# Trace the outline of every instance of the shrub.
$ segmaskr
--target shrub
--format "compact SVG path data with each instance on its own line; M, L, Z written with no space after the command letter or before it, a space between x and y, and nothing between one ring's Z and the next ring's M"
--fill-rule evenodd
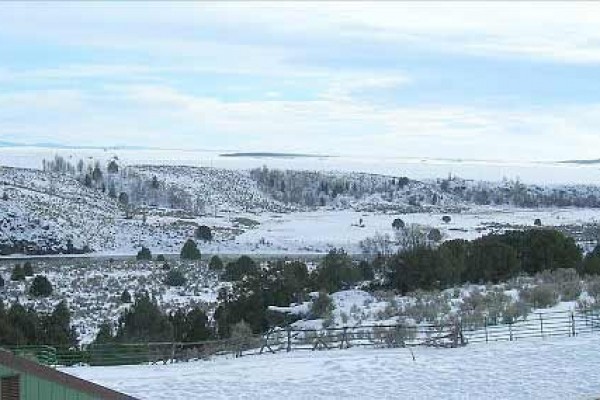
M205 242L209 242L213 240L213 236L210 227L206 226L207 225L202 225L197 228L196 233L196 238Z
M20 264L16 264L12 271L10 279L12 281L24 281L26 276L22 267Z
M588 295L594 297L594 300L598 303L600 303L600 279L593 279L595 280L591 280L586 283L586 291Z
M151 261L152 259L152 255L150 249L144 246L139 251L137 254L136 259L139 261Z
M317 297L313 301L311 307L311 316L314 318L326 318L330 316L335 307L332 300L329 295L325 292L320 292Z
M222 271L224 266L222 261L219 256L214 255L215 256L212 256L209 262L209 269L215 271Z
M165 262L166 260L164 255L163 254L159 254L156 258L156 261L159 262Z
M548 308L553 306L558 303L558 290L554 284L542 284L530 289L525 289L520 292L520 298L524 301L533 305L534 308Z
M23 272L25 275L30 277L34 275L34 273L31 262L25 262L24 266L23 267Z
M574 301L578 299L581 294L582 290L582 283L578 280L576 281L566 281L558 284L559 291L560 295L560 301Z
M34 278L34 279L30 288L30 294L36 297L46 297L51 295L53 290L52 285L48 279L45 276L39 275Z
M125 304L133 302L130 294L127 290L124 290L121 295L120 298L121 303L125 303Z
M504 311L503 316L503 324L514 323L519 319L526 320L527 316L531 311L531 307L525 303L521 301L517 301L508 305Z
M182 286L185 284L186 280L183 274L178 270L170 270L167 275L165 280L165 284L169 286Z
M260 271L259 266L255 263L253 259L248 256L243 255L234 262L229 262L226 267L223 275L223 279L230 281L237 281L242 280L246 276L254 276L258 275Z
M180 255L181 259L188 260L200 260L201 256L201 254L197 247L197 246L194 240L190 239L188 239L185 243L181 251Z

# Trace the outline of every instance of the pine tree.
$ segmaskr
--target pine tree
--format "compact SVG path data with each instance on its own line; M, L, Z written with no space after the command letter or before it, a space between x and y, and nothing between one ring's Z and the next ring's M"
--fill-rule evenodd
M127 304L132 302L132 299L130 294L129 291L125 290L124 290L121 295L120 298L120 302L124 304Z
M111 343L114 341L114 337L112 331L112 327L110 323L108 322L104 322L99 326L99 330L96 336L96 338L94 342L96 344L106 344Z
M111 160L108 165L107 170L109 174L115 174L119 172L119 167L115 160Z
M26 276L22 267L20 264L16 264L12 271L11 276L11 281L24 281Z
M25 276L29 276L29 277L34 275L34 273L31 262L26 262L24 265L23 269Z
M215 255L213 256L212 256L209 262L209 269L213 270L214 271L222 271L224 265L223 264L222 260L216 255Z
M186 280L183 274L178 270L170 270L167 274L167 275L165 279L165 284L169 286L182 286L185 284Z
M181 251L180 255L181 259L188 260L200 260L201 256L201 254L197 247L196 243L191 239L188 239L185 243Z
M139 251L137 254L136 259L139 261L151 261L152 259L152 255L150 249L144 246Z
M30 288L30 294L36 297L47 297L51 295L53 290L52 284L50 282L46 277L42 275L38 275L33 279L32 284Z
M196 238L203 241L208 242L212 241L213 237L211 229L207 226L206 225L202 225L197 228L196 233Z

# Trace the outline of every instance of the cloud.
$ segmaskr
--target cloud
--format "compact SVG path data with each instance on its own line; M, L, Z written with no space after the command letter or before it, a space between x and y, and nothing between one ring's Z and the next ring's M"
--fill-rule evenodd
M431 106L383 107L349 99L345 101L322 99L310 101L287 101L277 100L228 102L188 94L166 86L132 85L111 87L96 96L85 96L57 91L38 96L34 93L0 96L0 137L22 131L39 141L55 140L57 134L67 143L108 146L117 144L146 145L185 148L218 148L236 150L304 151L321 153L408 157L412 156L520 160L546 160L593 156L600 140L594 129L600 124L600 105L549 110L541 109L515 111L465 107ZM19 118L22 109L28 110L28 118ZM9 105L9 99L20 99L16 105Z
M95 145L142 144L171 147L208 147L241 150L306 151L322 153L438 157L532 159L597 158L594 150L600 143L595 130L600 124L599 109L593 96L584 102L574 95L560 97L552 104L542 107L544 90L528 97L527 75L519 76L521 64L506 64L518 60L535 73L539 64L565 65L575 71L600 62L600 6L593 3L490 3L460 2L391 3L328 2L298 3L35 3L0 3L3 22L0 26L0 62L0 138L20 136L24 142L45 141ZM512 92L493 91L481 69L492 66L497 87L517 79ZM552 70L537 84L553 89ZM461 95L474 86L484 88L470 97ZM498 92L516 104L498 101ZM454 56L454 70L443 63ZM514 75L504 72L505 65L513 66ZM473 59L490 61L476 65Z

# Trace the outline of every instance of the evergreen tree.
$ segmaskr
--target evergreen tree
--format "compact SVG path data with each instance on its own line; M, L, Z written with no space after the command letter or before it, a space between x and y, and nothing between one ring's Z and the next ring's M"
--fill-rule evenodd
M207 226L206 225L202 225L197 228L196 233L196 238L205 242L209 242L212 241L213 237L211 229Z
M151 261L152 259L152 255L150 249L144 246L143 245L141 249L137 254L136 259L139 261Z
M399 218L395 218L392 223L392 227L397 230L402 229L405 227L405 224L403 220Z
M170 270L167 274L166 278L165 279L165 284L169 286L182 286L185 284L186 280L183 274L178 270Z
M50 316L46 318L43 322L44 331L46 344L56 345L71 346L77 344L77 338L75 330L70 324L70 313L66 301L61 301L56 307Z
M95 344L108 344L114 342L114 338L111 325L108 321L103 323L99 326L99 330L94 341Z
M2 276L0 276L0 288L3 288L5 284L5 282Z
M23 271L25 275L30 277L34 275L34 273L31 262L28 261L27 263L26 261L23 267Z
M92 178L90 174L86 174L84 178L84 185L89 188L90 187L92 186Z
M120 298L120 302L124 304L127 304L132 302L131 294L130 294L128 290L124 290L121 295Z
M109 186L109 190L108 194L110 198L115 199L117 197L116 192L115 186L112 182Z
M140 293L135 296L134 304L131 307L119 320L119 324L116 335L116 340L122 342L130 343L135 342L146 342L153 341L157 342L164 341L169 341L173 339L173 327L166 316L162 313L156 302L146 293Z
M159 184L158 178L155 176L153 176L151 183L152 190L153 189L158 189L160 185Z
M212 256L209 262L209 269L215 271L222 271L224 266L222 261L221 258L216 255Z
M47 297L51 295L53 290L52 284L50 282L45 276L41 275L37 275L33 280L29 291L32 296L39 297Z
M118 201L123 205L128 205L129 203L129 197L126 192L121 192L119 195Z
M188 239L185 243L181 251L180 255L181 259L188 260L200 260L201 256L201 254L197 247L196 243L192 239Z
M12 271L11 276L11 281L24 281L26 276L22 267L20 264L16 264Z
M119 167L116 161L115 160L111 160L108 165L107 170L109 174L117 174L119 171Z
M258 265L249 257L244 255L239 258L235 261L228 263L226 267L223 275L223 279L230 281L235 281L242 280L246 276L257 275L260 271Z

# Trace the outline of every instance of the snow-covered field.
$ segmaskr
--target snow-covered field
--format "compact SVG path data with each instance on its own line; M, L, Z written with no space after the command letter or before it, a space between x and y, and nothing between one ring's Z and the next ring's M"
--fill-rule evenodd
M592 399L600 397L600 381L597 374L600 369L600 336L592 335L579 337L472 345L456 349L418 348L414 350L416 358L414 363L407 349L356 349L315 352L298 352L251 356L239 359L219 359L181 364L109 367L78 367L62 369L67 373L102 384L142 399L289 399L338 399L342 398L379 399Z
M578 225L593 223L600 220L600 209L526 209L481 207L464 213L446 214L451 216L451 223L444 223L441 218L445 214L431 213L414 213L401 215L374 213L363 213L349 210L339 211L323 211L283 214L269 214L251 217L261 223L256 228L248 230L236 238L234 248L244 248L251 252L275 253L284 252L302 253L307 252L323 252L333 247L343 248L352 253L360 253L359 242L364 239L378 234L394 236L395 231L391 226L393 219L399 217L408 225L416 224L423 227L440 229L444 239L473 239L498 230L502 226L534 226L535 219L539 218L545 226ZM360 218L364 222L359 226Z

